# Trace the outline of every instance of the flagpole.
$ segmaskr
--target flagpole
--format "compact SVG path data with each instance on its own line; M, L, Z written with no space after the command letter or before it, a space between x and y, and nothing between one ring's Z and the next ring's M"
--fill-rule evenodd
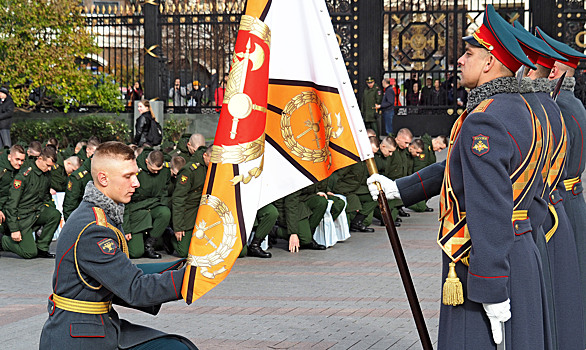
M377 183L379 191L378 201L382 216L400 274L417 328L422 346L424 350L433 350L431 340L425 322L415 289L410 273L396 228L392 219L387 199L379 183ZM366 159L366 164L370 175L379 173L378 172L374 158Z

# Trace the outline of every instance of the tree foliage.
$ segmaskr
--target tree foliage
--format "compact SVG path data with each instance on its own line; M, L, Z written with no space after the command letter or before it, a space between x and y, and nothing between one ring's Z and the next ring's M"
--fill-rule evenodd
M109 111L118 111L123 109L123 103L117 99L120 93L113 79L105 75L97 76L79 64L88 54L96 54L100 51L85 25L85 19L81 13L80 1L76 0L0 0L0 65L0 82L9 85L10 92L17 106L31 111L38 105L62 107L66 112L72 107L83 105L98 105ZM29 98L33 89L41 92L42 99L38 101Z

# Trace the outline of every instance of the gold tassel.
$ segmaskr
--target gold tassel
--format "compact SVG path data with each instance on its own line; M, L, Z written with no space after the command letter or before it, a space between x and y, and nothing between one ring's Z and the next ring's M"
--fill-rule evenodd
M450 305L455 306L463 304L464 300L463 295L463 290L462 285L456 273L455 268L455 263L451 262L449 265L449 270L448 275L445 282L443 286L443 296L442 301L444 305Z

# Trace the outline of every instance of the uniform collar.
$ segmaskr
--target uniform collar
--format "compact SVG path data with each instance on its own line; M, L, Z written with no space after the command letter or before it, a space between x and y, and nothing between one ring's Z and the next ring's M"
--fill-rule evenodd
M43 171L39 169L37 165L36 166L36 161L37 160L33 161L31 167L33 172L38 175L42 175L43 173Z
M562 83L561 90L565 90L567 91L574 92L574 90L576 82L575 77L565 77L563 82ZM559 79L557 79L552 81L552 85L554 86L556 85Z
M547 78L538 78L533 81L533 85L535 92L543 92L548 93L552 92L553 88L551 81Z
M481 102L497 94L506 93L519 93L519 85L515 77L500 77L485 83L471 90L468 99L467 105L466 107L469 112L473 111Z
M82 199L104 210L106 214L116 225L120 225L123 221L124 209L124 204L117 204L110 198L105 195L95 187L93 181L89 181L85 188L85 193Z
M529 78L527 77L523 77L519 85L519 92L522 94L529 93L533 93L535 92L533 84L533 81Z

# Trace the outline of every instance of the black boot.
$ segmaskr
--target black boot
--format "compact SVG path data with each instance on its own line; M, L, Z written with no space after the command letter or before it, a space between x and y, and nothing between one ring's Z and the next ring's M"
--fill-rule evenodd
M261 244L261 240L255 237L252 241L250 245L248 247L247 255L249 256L263 258L271 258L272 254L263 250L260 245Z
M402 221L403 220L399 217L398 216L395 220L396 222L401 223Z
M50 258L55 258L55 254L49 253L48 251L44 251L39 249L37 251L37 257L42 258L47 258L52 259Z
M156 238L150 236L145 240L144 244L145 248L144 257L152 259L161 259L161 255L154 250L154 246L156 242Z
M402 217L410 217L410 214L405 212L402 207L398 209L398 215Z
M363 224L363 220L367 217L365 215L358 213L357 213L350 225L350 231L353 232L374 232L374 229L368 227Z
M164 249L167 254L172 255L174 251L173 245L171 244L172 236L174 236L174 231L170 228L172 227L167 227L163 233L163 243Z
M300 245L300 249L321 250L326 250L327 248L323 245L318 244L315 240L311 239L313 240L309 243L302 245Z
M278 225L274 225L270 232L268 236L268 244L269 248L271 248L277 244L277 237L278 239L277 231L279 228L279 226Z

